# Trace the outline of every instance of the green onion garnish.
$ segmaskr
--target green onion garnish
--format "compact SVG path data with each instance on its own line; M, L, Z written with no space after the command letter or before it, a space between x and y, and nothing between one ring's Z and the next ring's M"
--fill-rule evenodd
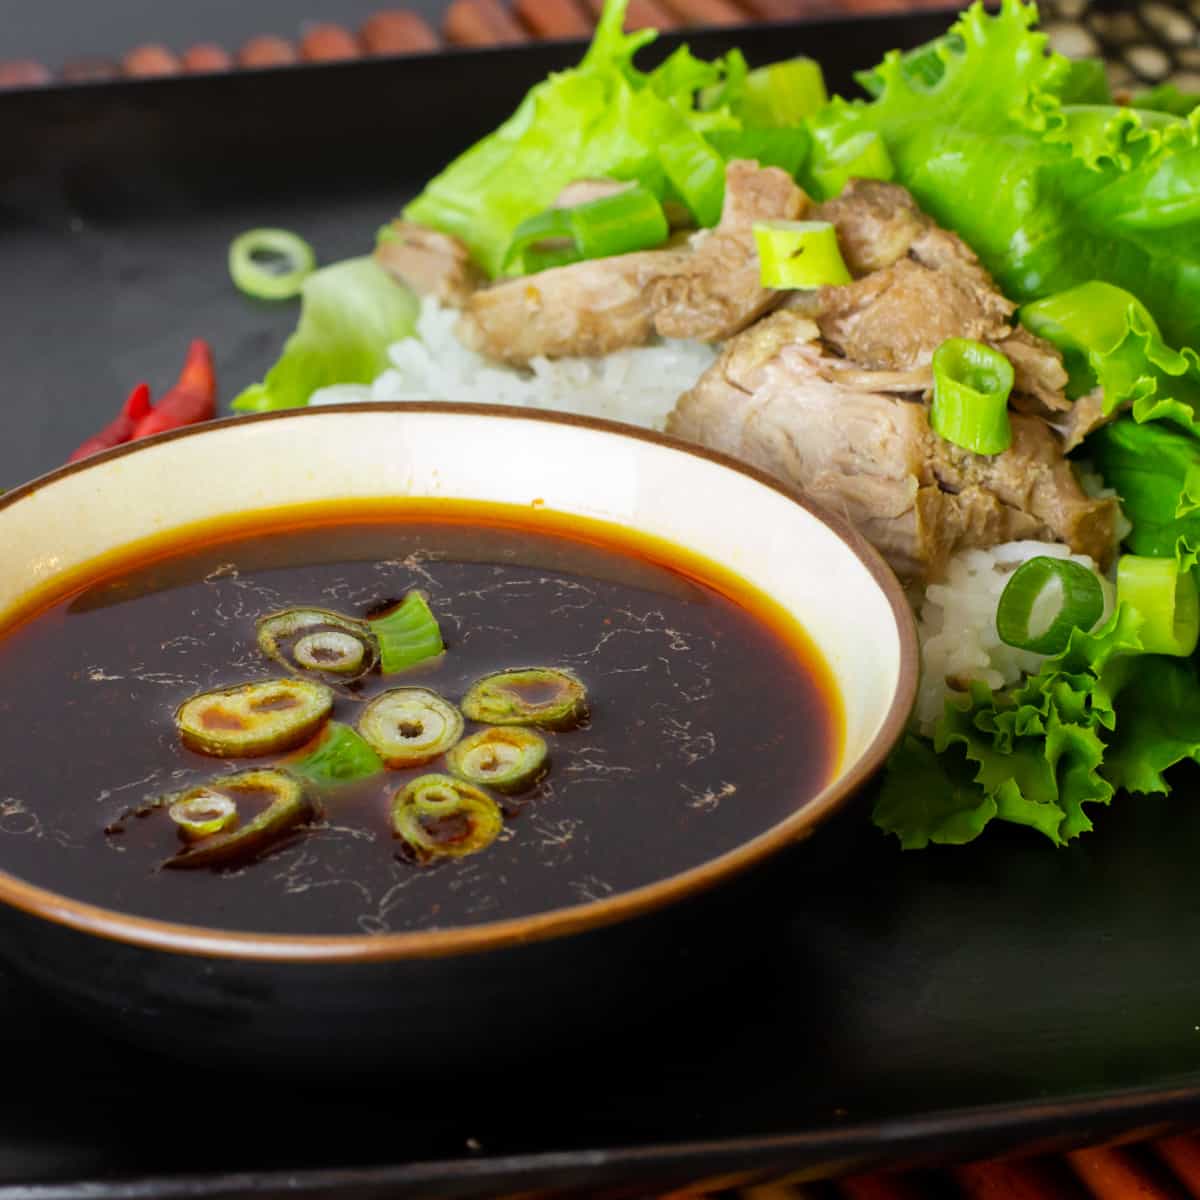
M1200 598L1192 569L1180 573L1177 559L1123 555L1117 563L1117 601L1134 608L1144 621L1138 635L1146 652L1181 657L1191 656L1200 635Z
M934 353L932 361L934 379L933 400L930 412L930 426L945 440L978 454L995 455L1009 448L1013 440L1007 405L1014 378L1012 365L1004 355L981 343L967 339L951 338L942 343Z
M261 228L248 231L235 238L229 249L228 261L230 274L236 286L245 293L258 299L286 299L298 295L305 280L315 270L316 260L312 247L297 235L283 229Z
M1038 654L1051 655L1065 650L1073 629L1091 630L1103 615L1104 605L1103 591L1097 575L1078 562L1038 555L1021 564L1012 574L1000 598L996 614L996 626L999 637L1005 644ZM1037 610L1043 605L1051 590L1059 591L1057 611L1051 621L1036 633L1032 628Z
M545 740L533 730L519 726L495 726L477 732L459 742L446 755L447 766L453 774L471 784L490 787L499 792L515 793L532 786L545 773L548 748Z
M821 69L818 63L810 58L798 57L750 71L745 79L743 96L738 107L738 115L748 126L785 127L799 127L805 119L824 106L828 99Z
M539 255L550 254L550 265L561 265L565 262L607 257L661 245L668 238L669 226L661 205L652 193L638 184L623 191L573 207L549 209L526 220L517 227L504 259L505 268L520 259L526 271L543 265Z
M379 645L381 672L386 675L404 671L421 662L441 654L444 650L444 643L437 620L429 607L426 597L418 590L407 594L400 603L382 615L370 619L368 623Z
M185 840L194 841L222 831L237 823L238 813L236 804L230 797L204 786L192 790L183 797L171 803L167 811L170 818L179 826L180 834Z
M384 762L355 730L339 722L330 722L315 741L284 762L288 771L319 786L330 786L353 782L370 777L384 770Z
M462 857L483 850L495 840L503 827L503 814L494 800L480 789L446 775L429 773L412 780L393 798L392 821L394 835L403 841L410 855L419 863L428 864L440 859Z
M813 289L828 285L843 285L853 281L841 254L834 225L826 221L801 221L772 220L753 223L753 232L760 262L760 279L763 286L776 289Z
M813 188L825 200L840 194L850 178L889 180L895 178L895 167L885 144L877 132L865 130L850 134L825 127L818 121L812 124L813 145L811 158L806 172Z

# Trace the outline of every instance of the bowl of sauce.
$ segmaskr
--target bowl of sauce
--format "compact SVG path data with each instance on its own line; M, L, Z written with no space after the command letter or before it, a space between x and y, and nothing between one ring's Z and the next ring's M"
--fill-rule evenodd
M445 1065L487 1012L522 1010L565 1028L594 1018L665 944L696 899L811 833L874 772L902 730L914 697L917 655L912 619L899 584L862 538L760 475L703 450L605 422L475 406L411 405L330 408L228 421L163 437L67 468L0 497L0 917L13 963L122 1035L181 1055L334 1069L418 1058ZM605 982L579 994L581 972Z

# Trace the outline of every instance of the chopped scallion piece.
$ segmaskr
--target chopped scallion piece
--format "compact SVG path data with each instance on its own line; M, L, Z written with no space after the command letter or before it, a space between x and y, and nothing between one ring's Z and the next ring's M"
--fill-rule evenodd
M839 195L851 178L874 179L889 181L895 177L895 167L885 143L875 131L863 131L837 142L832 142L818 131L814 141L814 150L808 172L825 200Z
M272 769L261 769L242 772L215 780L183 794L176 803L192 799L201 793L210 796L215 793L223 795L239 810L261 805L256 815L238 827L215 833L196 841L162 864L168 868L223 867L238 864L263 852L296 826L312 819L316 811L306 795L303 784L283 771Z
M1090 631L1103 615L1104 599L1102 587L1096 574L1078 562L1046 556L1038 556L1025 561L1013 572L1000 598L996 614L996 627L1001 641L1016 648L1044 655L1057 654L1066 648L1072 631L1077 628ZM1043 628L1035 631L1036 615L1051 589L1058 591L1056 611L1047 626L1042 618Z
M267 615L259 619L256 630L258 646L265 655L292 671L327 674L344 683L371 672L379 658L379 650L373 632L367 623L330 610L297 608Z
M1190 656L1195 650L1200 633L1200 600L1193 570L1179 572L1178 559L1124 555L1117 562L1117 602L1127 604L1141 616L1143 624L1137 633L1146 652L1181 657Z
M389 767L410 767L426 762L446 752L461 738L464 726L463 717L457 708L436 693L425 688L407 687L384 692L365 707L358 723L358 732Z
M798 127L808 117L824 106L828 98L820 65L811 58L799 57L752 70L746 76L743 95L738 108L738 114L745 124L772 127Z
M554 265L562 265L562 261L602 258L654 247L663 243L669 235L669 226L660 202L645 187L636 186L569 208L553 208L537 214L521 223L516 230L504 259L505 268L520 260L527 271L531 269L530 251L537 263L539 255L551 254ZM719 156L712 152L719 164Z
M329 716L333 702L333 693L323 685L299 679L278 679L256 682L202 693L184 701L175 714L176 725L184 745L197 752L220 757L253 757L290 749L311 738Z
M1007 450L1013 441L1007 406L1014 379L1013 367L1005 355L981 343L967 339L951 338L942 343L934 353L932 361L934 380L930 425L940 437L973 453L995 455Z
M447 753L447 765L454 774L472 784L487 786L501 792L514 793L532 786L544 774L548 751L546 741L531 729L515 726L484 729L462 740Z
M400 603L382 615L369 619L369 625L379 645L381 672L386 675L403 671L421 662L440 655L445 647L437 619L429 607L426 597L418 590L407 594Z
M281 229L261 228L248 231L235 238L230 247L228 260L230 274L236 286L245 293L258 299L286 299L298 295L305 280L315 270L316 260L312 248L296 234Z
M181 836L190 842L218 833L236 823L238 815L237 805L230 797L207 787L199 787L187 793L168 807L168 815L179 827Z
M555 729L567 729L578 725L588 714L587 694L583 683L570 671L552 668L527 668L493 673L475 682L469 689L462 703L463 711L470 719L494 725L529 725Z
M753 223L753 231L760 263L760 279L763 286L776 289L813 289L828 285L837 286L850 283L852 278L842 257L834 225L826 221L801 221L771 220Z
M303 747L284 763L289 772L320 786L335 786L368 778L383 771L385 765L379 756L353 728L339 722L330 722L310 746Z
M483 850L495 840L503 825L503 816L496 802L480 789L446 775L428 774L413 780L397 794L393 802L392 819L394 835L403 840L410 854L420 863L428 863L440 858L462 857Z

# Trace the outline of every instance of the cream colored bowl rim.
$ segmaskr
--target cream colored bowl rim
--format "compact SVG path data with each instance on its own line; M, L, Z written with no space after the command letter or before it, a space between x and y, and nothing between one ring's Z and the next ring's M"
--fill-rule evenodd
M164 442L204 438L219 431L265 423L339 419L381 413L458 415L479 421L516 420L551 424L623 437L664 447L751 479L802 508L831 529L864 566L888 603L899 644L898 683L880 728L864 752L818 795L785 819L714 859L646 885L605 898L527 916L466 927L381 934L301 935L238 932L144 918L74 899L0 871L0 901L34 916L95 936L159 951L224 958L282 962L368 962L466 955L582 932L651 913L730 879L808 835L876 773L903 732L915 700L919 671L919 652L914 615L899 581L877 551L847 521L798 495L772 476L724 454L664 434L606 419L505 406L433 401L340 404L223 418L128 443L60 468L0 495L0 512L62 479Z

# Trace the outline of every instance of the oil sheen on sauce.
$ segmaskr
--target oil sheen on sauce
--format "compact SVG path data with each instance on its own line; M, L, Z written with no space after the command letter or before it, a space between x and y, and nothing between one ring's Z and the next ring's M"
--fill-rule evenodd
M840 704L826 667L801 630L772 602L720 567L665 543L605 525L543 511L473 504L396 502L275 511L193 528L99 561L54 595L40 597L0 638L0 869L73 898L156 919L259 933L351 934L455 927L530 915L622 893L700 864L769 829L820 790L835 768L843 740ZM119 838L103 829L126 809L227 771L270 765L280 757L221 761L182 748L171 717L182 700L199 691L282 674L255 646L256 618L291 606L317 606L357 616L414 588L424 590L444 632L447 653L398 677L369 679L361 700L397 684L429 687L457 704L472 681L492 671L533 665L569 667L587 684L592 716L582 729L548 734L552 768L543 783L511 806L499 841L472 857L422 868L400 857L387 820L391 797L413 775L442 768L437 762L324 794L321 820L254 863L226 871L160 869L179 844L168 821L137 821ZM333 716L352 725L361 701L341 696Z

